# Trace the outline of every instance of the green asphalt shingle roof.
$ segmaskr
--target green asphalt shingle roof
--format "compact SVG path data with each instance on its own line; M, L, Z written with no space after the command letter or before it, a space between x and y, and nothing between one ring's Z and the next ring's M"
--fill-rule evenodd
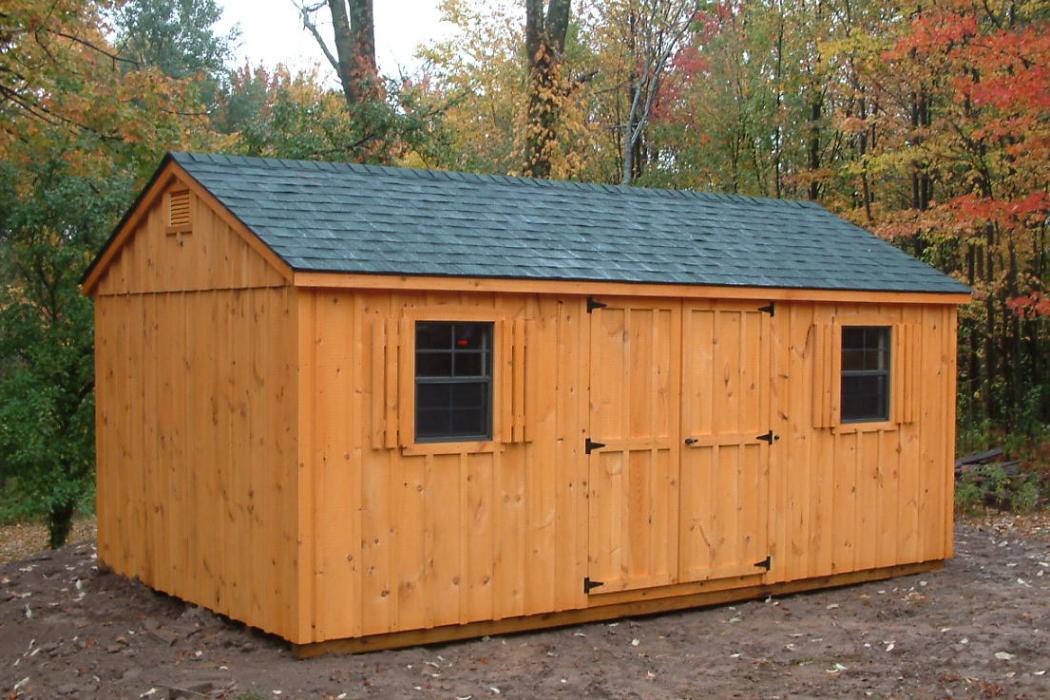
M280 160L176 152L170 156L295 270L304 271L772 287L921 292L968 292L965 286L814 203L695 192L563 182L338 163Z

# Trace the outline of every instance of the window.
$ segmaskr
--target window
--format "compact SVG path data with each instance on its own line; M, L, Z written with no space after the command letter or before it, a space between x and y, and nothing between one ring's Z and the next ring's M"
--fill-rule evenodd
M841 385L841 420L845 422L884 421L889 419L890 355L890 328L883 326L851 326L842 328Z
M423 442L462 440L486 440L492 437L492 323L417 321L416 326L416 409L415 424L416 441Z

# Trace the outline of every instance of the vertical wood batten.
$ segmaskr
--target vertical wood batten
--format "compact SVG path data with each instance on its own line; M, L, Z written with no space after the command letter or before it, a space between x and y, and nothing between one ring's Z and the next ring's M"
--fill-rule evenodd
M155 586L300 642L416 629L601 605L601 590L589 597L582 592L590 535L629 576L658 573L642 587L685 580L687 520L708 518L727 540L740 540L739 557L756 577L753 563L773 552L774 568L765 581L783 581L950 555L952 433L955 311L946 307L784 302L771 319L750 302L699 300L632 300L615 331L627 336L621 369L592 354L598 335L611 330L586 313L583 296L282 289L275 274L214 212L196 206L192 234L151 241L150 233L127 245L99 287L97 376L112 378L98 392L100 557ZM487 314L496 322L495 444L408 455L414 429L413 333L405 311L431 308ZM865 314L893 319L899 373L893 381L895 427L847 432L838 425L838 319ZM601 455L612 486L594 493L582 440L599 426L630 438L652 431L652 442ZM681 439L695 431L747 439L697 447L685 457ZM708 564L729 562L724 545L687 576L715 578ZM608 531L592 533L589 516L610 501ZM620 374L615 397L591 410L591 398ZM223 263L179 270L181 253ZM770 446L750 438L771 428L782 440ZM686 459L707 476L698 479L679 472ZM708 368L690 387L681 383L691 369ZM159 210L148 217L148 232L163 224ZM763 537L744 538L751 522L758 523ZM209 284L247 286L244 290L201 289ZM162 355L150 366L139 358Z
M789 498L785 506L791 540L780 560L782 571L779 575L787 580L807 575L811 556L813 521L811 517L810 488L820 484L824 464L810 460L812 439L817 439L810 426L825 425L826 417L816 418L813 414L830 412L828 377L821 377L819 383L813 379L817 394L816 401L808 401L806 380L809 361L807 346L811 338L819 332L824 335L824 330L813 326L812 306L789 305L781 314L787 327L786 341L789 357L787 400L785 406L790 417L790 427L783 444L773 451L782 453L786 464L790 465ZM824 368L825 358L820 358L820 366ZM828 346L826 338L821 349Z
M315 608L315 587L317 583L315 573L313 520L315 495L313 490L315 438L313 428L317 410L316 397L316 294L312 292L298 292L296 296L297 382L296 390L298 410L296 489L296 586L294 594L295 632L300 639L315 641L319 639L314 630Z
M370 324L371 339L370 376L371 382L369 394L371 398L369 418L371 429L371 447L375 449L386 447L387 418L386 411L386 363L385 359L387 350L386 323L381 319L372 319ZM357 325L353 328L359 333L363 329L361 325Z

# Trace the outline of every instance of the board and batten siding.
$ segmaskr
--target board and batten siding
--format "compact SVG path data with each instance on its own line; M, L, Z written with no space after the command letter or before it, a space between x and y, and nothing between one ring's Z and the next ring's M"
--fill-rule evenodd
M103 564L158 589L302 644L546 615L807 580L843 581L856 572L946 559L952 552L956 307L905 295L866 303L792 289L770 305L755 289L727 289L721 299L668 288L593 285L602 305L588 312L587 285L516 282L515 289L443 290L463 280L433 280L433 289L323 288L274 262L274 255L191 181L170 176L136 211L95 278L99 555ZM414 326L419 319L494 322L493 440L417 445L414 432ZM891 326L893 362L890 421L842 425L837 398L841 328L850 324ZM585 454L587 437L605 446ZM585 577L603 584L586 594ZM644 297L612 291L646 290ZM770 571L755 565L770 556Z
M318 641L493 620L945 559L951 555L955 308L943 305L778 302L771 317L753 301L602 298L609 306L589 314L582 296L303 289L299 295L301 513L300 639ZM411 322L417 320L489 319L496 322L495 438L491 443L422 448L411 442ZM837 328L852 323L891 325L894 339L893 416L885 423L837 425ZM583 577L604 578L609 587L584 594ZM608 445L589 456L583 450L588 435ZM507 427L521 411L526 434L517 437ZM756 438L770 428L781 438L771 445ZM753 565L768 554L774 563L768 574ZM509 328L524 328L525 350ZM513 389L523 381L523 407Z
M176 233L166 232L164 197L159 197L99 282L95 296L98 547L101 562L121 574L138 579L156 589L289 638L296 636L298 527L296 291L281 285L281 277L210 209L191 198L192 228Z
M304 290L300 296L300 449L306 472L301 502L304 547L301 572L305 633L313 641L512 617L579 607L586 532L582 493L585 477L577 471L584 438L581 400L586 388L582 349L586 347L586 315L580 301L522 295L349 293ZM410 332L402 317L420 309L429 318L450 320L475 315L497 321L494 395L496 441L475 451L443 452L439 445L417 454L404 454L402 426L411 425L410 409L398 405L412 376L402 370L410 354L398 338ZM521 333L527 316L529 352L548 347L559 357L513 357L514 330ZM518 424L529 414L527 443L515 434L514 382L525 382L528 410L518 401Z
M133 230L106 267L93 292L98 295L159 293L177 291L237 289L284 286L287 282L280 272L247 241L253 239L236 233L234 228L244 228L227 213L208 202L206 193L175 180L146 208L138 212ZM174 228L170 224L172 194L183 195L186 199L191 225Z

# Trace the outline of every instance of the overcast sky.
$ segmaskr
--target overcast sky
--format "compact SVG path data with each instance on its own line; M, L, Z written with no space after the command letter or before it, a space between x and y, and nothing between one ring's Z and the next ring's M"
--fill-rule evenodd
M333 73L312 36L303 29L298 13L290 0L218 0L224 11L219 30L224 31L238 23L241 31L240 45L237 53L240 64L247 60L255 64L262 62L269 66L282 62L293 68L307 68L319 63L325 75ZM414 55L418 44L448 36L450 25L440 23L439 0L375 0L374 5L377 58L380 70L389 75L396 75L399 67L414 69L417 65ZM326 7L317 13L322 32L331 42L331 25Z

